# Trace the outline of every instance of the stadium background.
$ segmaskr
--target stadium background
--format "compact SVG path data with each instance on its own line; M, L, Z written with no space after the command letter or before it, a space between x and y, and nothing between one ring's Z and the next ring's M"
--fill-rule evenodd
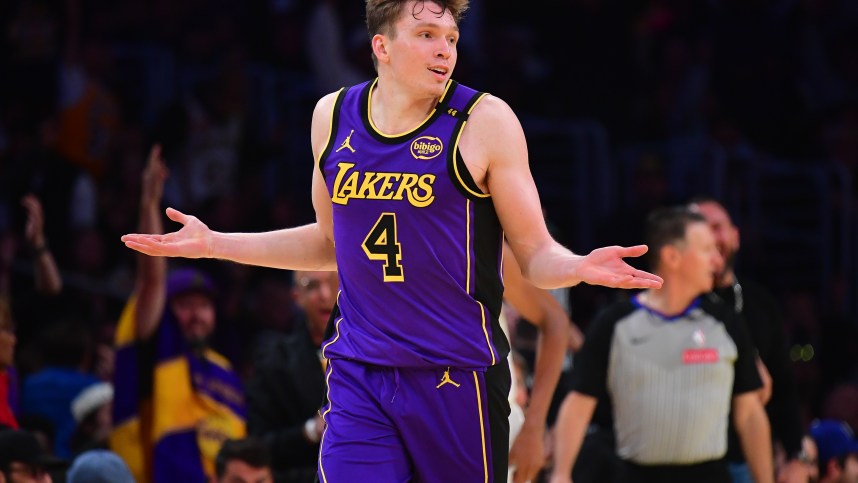
M846 0L583 0L517 3L498 0L475 0L464 24L455 79L504 98L519 115L528 138L532 168L550 224L558 239L580 253L604 244L638 244L642 219L651 208L706 193L725 201L743 235L737 272L770 286L781 302L807 420L838 403L858 407L854 399L828 398L835 388L854 391L858 380L858 218L855 214L858 161L858 3ZM360 0L109 0L5 0L0 7L0 223L4 250L3 282L11 291L19 335L18 367L24 373L38 365L41 350L35 334L53 319L73 319L90 330L96 342L106 343L133 281L134 255L119 242L120 234L135 231L141 167L151 143L160 142L171 171L165 202L196 215L216 230L267 230L313 221L309 190L312 162L309 141L309 117L319 95L373 75ZM261 327L289 325L288 276L282 272L206 261L221 289L218 337L225 352L239 360L246 357L246 334ZM18 199L32 190L45 204L49 242L64 275L65 292L47 302L32 290L32 268L19 240L24 218ZM611 290L582 287L570 291L572 318L584 328L596 310L617 294Z

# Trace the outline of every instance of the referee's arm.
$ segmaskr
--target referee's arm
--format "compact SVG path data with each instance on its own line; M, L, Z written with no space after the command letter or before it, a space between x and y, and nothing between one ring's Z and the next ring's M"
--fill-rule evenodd
M739 437L750 471L756 483L774 483L773 456L769 421L760 399L759 390L763 386L757 366L756 351L743 324L730 320L724 324L737 347L737 357L734 367L734 379L732 405L733 423Z
M560 408L555 426L555 437L554 464L550 482L552 483L570 482L573 465L579 452L587 429L598 401L597 398L572 390L566 397Z
M561 405L555 425L554 464L550 483L570 482L572 469L581 447L587 429L599 400L607 396L607 379L608 363L617 315L623 309L618 307L613 310L606 310L592 322L581 350L576 357L576 363L572 373L573 381L572 391L568 394Z
M755 482L760 483L774 482L774 474L772 456L772 447L770 437L770 428L768 419L756 393L752 391L733 396L733 422L740 439L745 457Z

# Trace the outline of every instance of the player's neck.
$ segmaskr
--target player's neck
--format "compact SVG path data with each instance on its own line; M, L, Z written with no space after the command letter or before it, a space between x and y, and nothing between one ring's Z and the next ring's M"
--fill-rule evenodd
M638 301L643 305L657 312L670 316L679 314L686 310L691 303L700 295L700 293L689 290L681 283L670 283L666 279L661 289L655 290L651 289L643 292L638 296Z
M385 134L394 135L408 132L420 125L431 113L437 104L439 98L429 95L418 95L401 86L391 79L387 78L383 79L379 78L378 82L373 90L370 102L370 116L374 125Z

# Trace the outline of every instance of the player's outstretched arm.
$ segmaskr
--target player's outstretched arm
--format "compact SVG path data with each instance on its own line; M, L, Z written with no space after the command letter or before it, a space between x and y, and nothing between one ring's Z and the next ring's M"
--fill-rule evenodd
M463 157L469 160L479 179L480 169L485 171L485 185L492 197L494 205L510 245L522 267L522 272L531 283L542 288L553 288L573 286L581 282L619 288L659 288L663 282L660 277L631 267L622 258L639 256L646 252L646 246L622 247L614 246L597 249L585 256L576 255L556 242L549 234L543 216L538 193L529 168L526 141L519 121L508 105L498 98L488 96L476 106L470 117L461 141Z
M229 233L214 231L196 217L171 208L165 210L168 218L182 225L178 230L165 234L125 234L121 239L128 247L150 256L222 259L244 264L294 270L336 270L336 263L334 253L331 200L327 193L323 178L317 166L314 170L312 184L312 198L317 222L303 226L260 233ZM319 101L314 112L311 133L314 154L316 160L324 149L329 135L332 108L336 94L330 94Z

